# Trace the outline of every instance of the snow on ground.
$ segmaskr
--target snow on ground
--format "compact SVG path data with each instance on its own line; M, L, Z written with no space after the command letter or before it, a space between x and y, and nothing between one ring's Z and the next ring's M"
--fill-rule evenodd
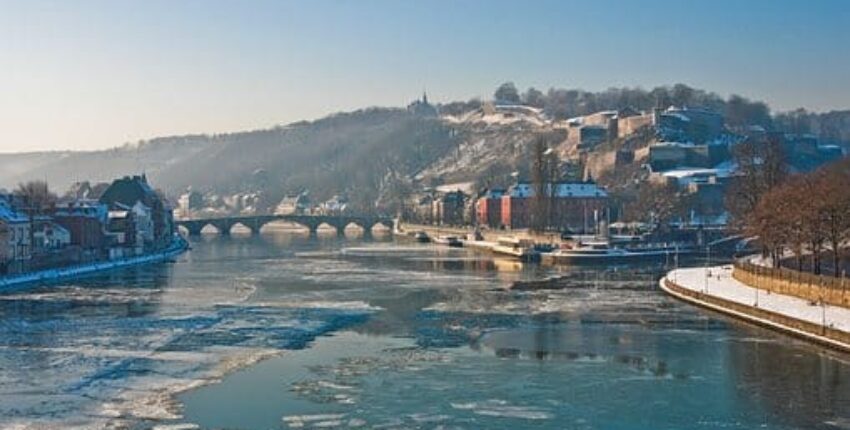
M693 291L700 292L745 305L754 306L818 325L825 323L830 326L841 331L850 332L850 309L834 306L811 305L807 300L785 295L778 294L752 288L733 278L731 265L725 265L706 268L686 268L674 270L667 274L667 279L682 287Z

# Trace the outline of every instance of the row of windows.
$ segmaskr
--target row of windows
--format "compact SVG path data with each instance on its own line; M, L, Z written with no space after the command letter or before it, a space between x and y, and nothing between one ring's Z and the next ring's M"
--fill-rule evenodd
M27 237L26 231L25 227L16 227L18 228L14 228L10 229L10 241L14 242L18 239L26 239Z

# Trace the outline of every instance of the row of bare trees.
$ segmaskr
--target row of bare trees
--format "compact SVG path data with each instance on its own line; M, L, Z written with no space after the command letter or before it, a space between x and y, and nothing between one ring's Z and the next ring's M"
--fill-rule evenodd
M836 277L841 274L843 251L850 239L850 157L809 173L792 176L763 194L746 219L746 226L749 233L759 237L766 255L771 257L774 266L778 266L786 253L790 251L796 257L797 270L803 270L805 261L809 261L812 273L821 275L824 255L831 255L832 272Z

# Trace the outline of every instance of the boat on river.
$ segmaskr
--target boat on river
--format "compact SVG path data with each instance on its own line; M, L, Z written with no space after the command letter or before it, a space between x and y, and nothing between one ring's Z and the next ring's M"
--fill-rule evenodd
M574 247L562 248L541 255L542 261L546 263L559 264L625 264L637 262L659 262L672 261L676 258L692 254L697 251L691 245L673 244L653 244L622 246L617 246L608 241L597 241L593 242L582 243Z
M517 258L521 261L526 262L533 262L540 261L541 253L535 249L533 241L526 239L521 239L513 237L499 237L497 243L491 246L491 250L495 253L509 256Z
M431 239L426 232L422 231L418 231L420 232L416 232L413 236L416 241L420 243L430 243Z
M446 245L450 247L463 247L463 243L459 237L451 235L446 235L444 236L440 236L435 239L434 238L434 242L439 244Z

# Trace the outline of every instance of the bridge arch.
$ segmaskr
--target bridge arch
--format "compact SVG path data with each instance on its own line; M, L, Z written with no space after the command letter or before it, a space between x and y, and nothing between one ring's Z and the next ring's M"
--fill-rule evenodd
M294 215L270 215L240 216L176 221L177 226L185 231L190 235L199 235L203 230L216 229L220 235L228 235L233 227L237 225L243 226L254 234L258 234L265 225L274 222L288 222L306 227L312 236L317 234L319 229L325 226L335 229L338 235L344 236L346 228L353 225L362 229L365 235L371 235L374 227L379 224L392 229L392 220L387 218L373 217L306 215Z

